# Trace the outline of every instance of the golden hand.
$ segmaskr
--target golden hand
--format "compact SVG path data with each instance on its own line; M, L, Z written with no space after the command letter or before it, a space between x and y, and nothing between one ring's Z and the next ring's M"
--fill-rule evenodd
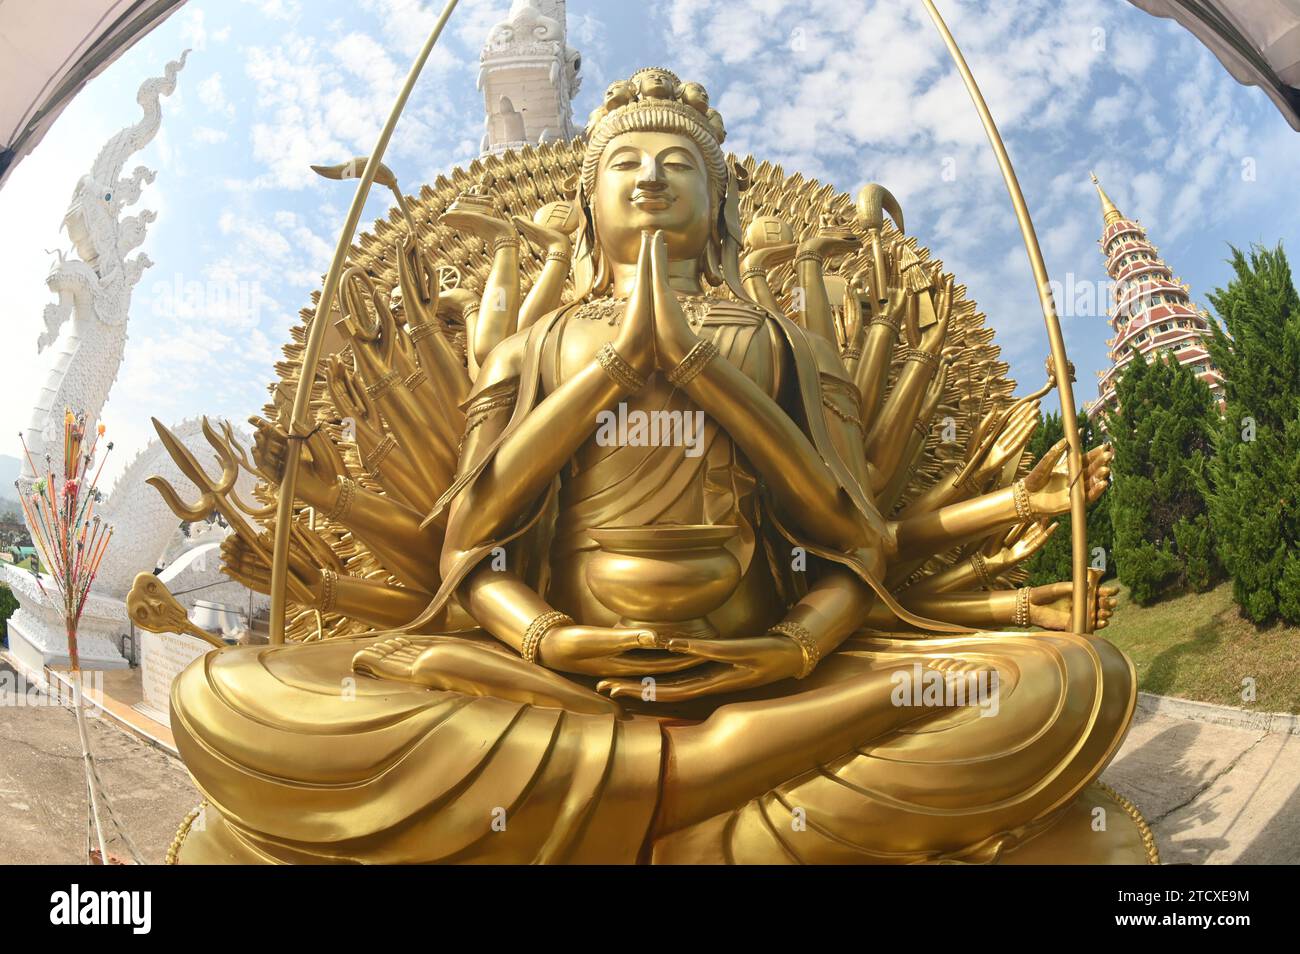
M1060 631L1068 630L1070 626L1072 601L1071 593L1072 584L1068 581L1031 588L1030 593L1030 624L1041 628ZM1099 586L1103 571L1091 567L1088 572L1087 600L1088 604L1088 618L1094 631L1106 627L1118 603L1116 586Z
M1019 406L1013 411L1000 432L986 447L977 449L975 454L983 456L971 480L975 487L983 487L1000 474L1009 463L1020 458L1026 445L1037 428L1039 420L1039 401L1033 401Z
M650 279L653 304L653 324L656 366L666 371L674 370L690 350L700 340L692 328L669 281L669 265L666 241L661 229L648 236L643 233L642 257L646 255L648 241L651 262Z
M395 636L375 643L358 652L352 662L354 671L375 677L410 682L430 688L473 696L488 695L533 705L585 713L619 712L618 705L543 668L527 663L510 653L497 651L454 637L415 637Z
M846 283L841 302L842 319L846 343L851 346L857 346L860 352L863 334L866 328L864 321L861 276L854 277Z
M571 253L571 241L568 234L562 231L539 224L526 217L515 215L511 221L530 243L548 253L560 253L568 257Z
M955 346L950 346L943 349L939 356L939 366L928 382L922 404L922 420L927 421L931 420L941 401L954 366L959 357L961 349Z
M675 702L761 686L798 675L804 666L803 652L794 640L781 636L762 636L736 639L712 640L677 638L669 640L667 648L672 652L684 654L698 662L711 661L718 664L701 673L670 680L655 681L653 702ZM640 680L606 679L597 684L597 692L607 693L611 698L643 697L644 687Z
M613 345L616 352L642 375L647 375L655 368L655 320L652 284L651 236L643 231L638 259L636 281L630 295Z
M312 507L332 507L337 475L348 473L342 456L322 427L317 425L305 442L304 466L300 468L297 486L297 494ZM289 440L285 428L255 415L247 419L254 428L253 460L261 472L271 483L278 485L282 478L287 457Z
M937 263L932 266L932 279L937 285L937 290L932 299L936 321L923 330L919 326L919 296L931 294L926 290L910 295L905 326L906 337L910 346L930 354L937 354L946 340L950 324L954 291L954 276L941 277L940 267Z
M252 545L237 534L232 533L221 542L222 569L224 573L243 585L256 592L267 594L270 590L270 566ZM305 579L299 576L299 582L309 588L316 578L310 575ZM291 552L290 559L290 573L296 575L298 568ZM270 545L270 534L263 534L261 539Z
M340 414L358 421L379 422L379 414L373 400L367 393L365 387L358 379L355 371L348 361L338 354L329 355L327 370L327 383L336 408Z
M229 534L221 543L222 569L231 578L257 592L265 594L270 593L271 569L264 555L272 552L273 539L269 531L258 535L256 544L237 533ZM297 597L310 597L318 606L322 595L322 568L329 569L337 573L342 571L342 564L327 545L312 546L307 534L295 525L289 550L289 572L292 579L291 590ZM320 540L313 534L311 539Z
M513 223L509 220L496 216L470 210L453 208L442 215L439 219L439 223L460 231L472 234L489 244L497 239L514 236L515 232Z
M1032 509L1037 516L1053 516L1067 512L1070 508L1067 443L1063 439L1048 451L1024 480L1025 488L1029 491ZM1085 455L1083 476L1088 503L1095 502L1108 486L1110 463L1115 453L1108 444L1093 449Z
M798 243L796 255L807 252L819 255L825 259L849 253L857 249L861 242L861 237L833 227L823 226L822 230L810 238Z
M901 272L900 257L897 250L902 239L897 239L887 255L882 252L881 257L885 264L884 274L880 275L873 274L871 280L873 293L870 297L875 309L875 317L901 322L905 315L909 299L914 297L907 287Z
M1061 525L1055 522L1048 524L1045 520L1018 524L1005 534L996 534L990 537L983 551L991 573L999 574L1026 560L1040 550Z
M431 324L435 321L439 302L439 282L437 269L417 240L409 234L398 247L398 269L403 308L408 326L418 324Z
M666 657L640 657L632 651L662 649L653 630L596 627L573 624L557 626L548 631L542 639L538 649L538 662L548 669L595 676L628 675L645 675L678 671L700 664L701 660ZM640 688L639 679L628 683L633 684Z

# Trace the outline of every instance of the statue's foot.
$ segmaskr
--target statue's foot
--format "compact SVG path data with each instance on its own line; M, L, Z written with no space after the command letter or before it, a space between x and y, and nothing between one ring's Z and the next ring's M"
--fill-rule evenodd
M379 641L357 653L353 659L353 669L358 672L378 678L400 681L420 681L417 677L417 662L420 656L434 642L429 638L396 636Z
M993 672L996 668L970 660L953 657L940 657L925 660L925 668L943 673L947 681L973 673L978 673L984 671Z

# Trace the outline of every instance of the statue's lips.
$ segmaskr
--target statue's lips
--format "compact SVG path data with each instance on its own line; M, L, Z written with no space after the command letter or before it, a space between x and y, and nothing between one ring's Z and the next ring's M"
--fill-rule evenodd
M675 202L675 197L660 194L634 193L630 203L637 208L644 211L662 211L667 209Z

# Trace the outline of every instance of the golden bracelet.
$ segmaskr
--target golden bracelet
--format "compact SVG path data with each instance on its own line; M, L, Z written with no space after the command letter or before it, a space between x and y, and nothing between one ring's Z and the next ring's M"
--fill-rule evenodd
M520 244L519 239L514 236L502 236L493 240L490 247L490 253L493 257L504 248L512 247L518 249Z
M711 340L701 339L690 350L682 360L667 376L667 380L676 387L684 387L700 373L719 353L719 349Z
M336 478L339 488L338 495L334 504L328 512L324 514L325 518L332 521L341 522L349 513L355 498L357 488L355 482L347 476L340 475Z
M814 262L819 266L824 266L825 258L821 253L810 250L799 251L794 260L794 264L796 268L805 261L810 261Z
M387 434L365 458L364 462L368 473L372 476L378 476L380 466L384 460L396 447L397 443L391 434Z
M973 568L980 583L986 589L993 589L993 582L985 558L978 552L971 556L970 563Z
M1027 628L1030 624L1030 587L1023 587L1016 591L1016 602L1013 620L1013 626Z
M524 633L520 652L524 660L531 663L537 664L537 654L542 638L552 629L559 625L570 625L574 623L573 618L559 611L549 611L541 614L531 621Z
M413 343L417 343L430 335L438 333L440 329L434 324L419 322L407 324L407 329L409 340Z
M742 281L746 281L753 278L766 278L766 269L761 266L751 266L743 270L741 277Z
M337 572L325 567L321 570L322 590L322 596L319 611L323 613L332 612L336 606L337 596L337 584L339 576Z
M1032 519L1034 515L1030 493L1023 479L1015 481L1012 486L1013 495L1017 516L1023 521Z
M646 378L642 375L616 351L611 342L607 343L598 350L596 357L599 364L608 376L623 389L630 392L637 392L645 386Z
M800 624L789 621L783 621L769 628L768 633L786 636L794 641L799 647L803 656L803 666L796 678L803 679L813 671L820 659L820 649L815 639L809 631Z
M897 334L900 330L901 321L898 319L892 319L888 317L879 316L871 319L869 325L884 325L889 327Z
M418 387L426 381L426 376L425 372L422 368L418 368L406 377L403 383L406 388L411 391L415 391Z
M842 358L845 360L853 360L860 359L862 355L862 349L854 346L849 346L844 349L842 353Z
M371 397L377 399L387 392L395 382L399 380L399 376L397 370L390 370L372 384L366 387L367 394Z
M917 348L908 348L905 352L903 358L904 362L911 361L915 361L928 364L935 368L939 366L939 357Z
M548 252L545 258L547 262L553 261L562 262L566 264L571 263L571 253L555 250Z

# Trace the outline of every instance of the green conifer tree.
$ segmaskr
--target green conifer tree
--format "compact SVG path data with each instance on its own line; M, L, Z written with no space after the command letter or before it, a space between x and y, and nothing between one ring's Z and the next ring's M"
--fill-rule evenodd
M1300 624L1300 301L1284 251L1280 245L1275 249L1252 248L1248 257L1234 247L1230 261L1236 277L1208 298L1221 322L1208 346L1212 357L1225 376L1225 412L1216 434L1216 455L1210 470L1210 519L1220 558L1233 583L1235 600L1247 616L1258 623L1277 617Z
M1211 535L1204 478L1213 447L1217 415L1211 392L1189 367L1181 366L1173 356L1161 353L1148 362L1137 352L1124 369L1116 387L1118 409L1106 415L1106 428L1115 452L1110 507L1117 575L1139 604L1147 604L1164 595L1190 590L1203 591L1211 587L1220 574Z

